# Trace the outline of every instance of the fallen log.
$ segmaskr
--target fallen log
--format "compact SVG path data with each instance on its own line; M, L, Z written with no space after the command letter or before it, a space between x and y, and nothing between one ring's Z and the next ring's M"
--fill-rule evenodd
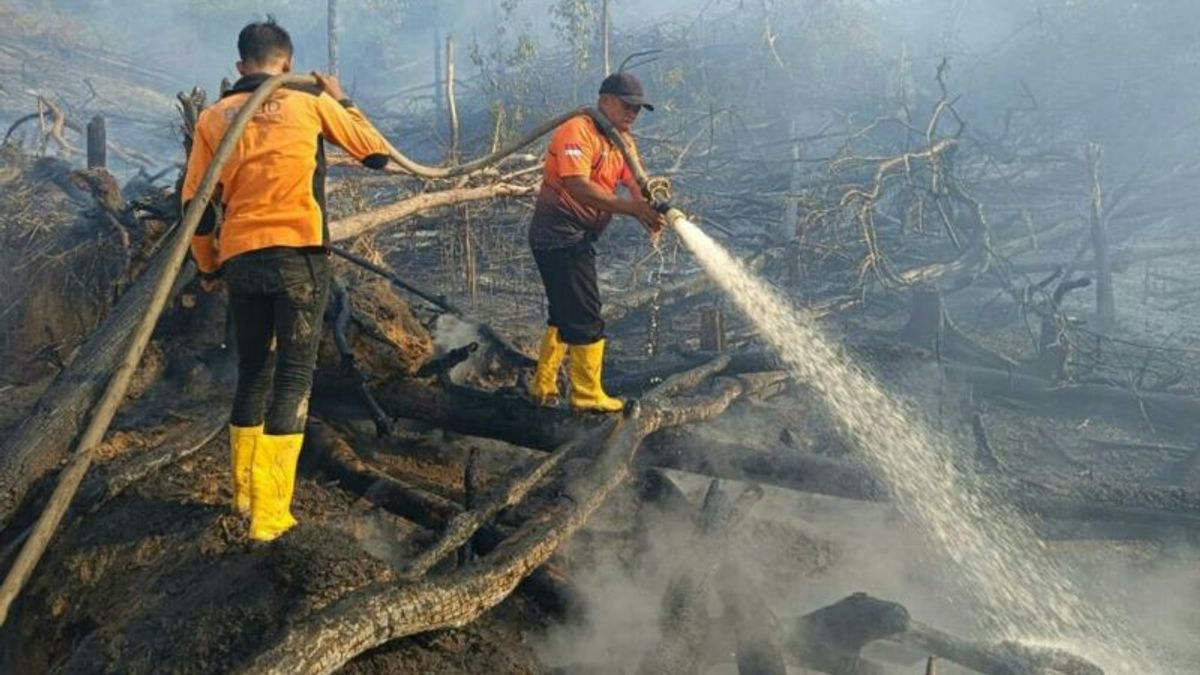
M735 443L722 443L688 430L663 429L649 437L635 462L637 466L675 469L719 478L760 483L794 490L866 501L887 501L888 489L869 468L853 461L802 453L782 445L756 451ZM550 450L604 422L596 417L573 415L565 410L536 407L520 396L491 393L459 386L439 387L413 380L395 380L383 386L377 394L388 412L466 434L497 439L527 448ZM1189 494L1176 494L1179 490L1155 491L1143 486L1109 486L1104 502L1093 488L1090 492L1024 482L1010 484L1008 496L1022 509L1045 518L1113 524L1117 528L1146 535L1200 530L1200 513ZM738 365L738 357L732 356L725 372ZM988 396L989 390L975 389L976 396ZM1047 410L1052 397L1039 405ZM976 370L992 376L999 371ZM953 373L960 366L948 365ZM1012 374L1014 378L1036 379Z
M975 395L1004 400L1017 401L1034 406L1045 414L1077 414L1106 416L1139 426L1147 424L1156 429L1167 429L1188 434L1194 433L1200 426L1200 398L1155 392L1138 392L1095 384L1062 384L1015 372L978 366L951 363L946 365L946 372L952 378L968 386Z
M887 500L888 489L867 467L854 462L800 452L786 447L774 447L764 450L757 450L738 444L715 441L701 433L683 429L662 432L651 437L637 460L639 465L680 470L705 475L765 484L800 491L868 501Z
M617 421L611 420L576 439L563 444L548 455L531 463L519 465L497 483L497 487L484 498L482 506L461 513L450 519L437 542L408 564L402 574L403 579L417 579L424 575L442 559L461 546L469 542L478 530L493 519L503 509L520 503L535 486L573 454L584 448L596 445L598 439L609 434Z
M516 392L490 392L452 384L438 385L408 378L395 378L379 386L375 392L382 406L393 416L407 418L461 433L499 439L516 445L548 451L567 442L578 434L602 423L603 417L574 415L564 409L538 407ZM331 397L331 392L321 392L321 397Z
M615 423L613 418L559 447L546 457L520 464L497 482L495 488L490 491L482 506L459 515L448 524L438 542L411 562L405 569L404 578L415 579L423 575L442 558L458 547L467 543L482 526L494 518L502 509L517 505L548 475L581 450L595 445L596 437L606 435ZM723 355L704 365L670 379L656 389L655 396L665 398L685 389L693 388L728 365L730 359ZM471 450L471 458L475 457L475 449Z
M629 473L631 461L644 437L661 426L705 419L720 413L745 390L741 382L720 380L713 394L680 407L654 400L628 406L627 414L614 425L598 456L581 473L569 476L546 507L487 555L445 576L429 577L409 585L375 584L354 592L278 636L263 652L238 670L249 673L330 673L363 652L400 637L436 629L465 625L509 595L518 582L546 561L558 546L576 532Z
M306 430L305 462L313 461L322 472L339 482L339 486L352 492L382 509L434 531L445 527L462 513L462 508L454 502L440 495L403 483L360 457L357 451L333 429L319 420L311 420ZM522 588L549 611L563 616L582 602L562 576L549 566L542 566L522 582ZM502 542L506 534L497 526L489 524L480 528L476 539L477 553L486 554Z

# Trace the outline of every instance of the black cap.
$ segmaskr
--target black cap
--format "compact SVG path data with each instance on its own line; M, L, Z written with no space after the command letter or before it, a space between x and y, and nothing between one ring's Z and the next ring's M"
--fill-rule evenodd
M632 105L639 105L650 111L654 111L654 106L646 100L643 86L635 76L626 72L617 72L605 78L600 88L599 94L608 94L616 96L626 103Z

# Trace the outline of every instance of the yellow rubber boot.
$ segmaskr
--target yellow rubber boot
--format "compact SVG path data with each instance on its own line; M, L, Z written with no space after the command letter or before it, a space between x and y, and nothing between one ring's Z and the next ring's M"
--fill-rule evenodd
M250 538L259 541L271 541L297 523L290 511L298 460L303 441L303 434L276 435L263 434L259 439L253 457L251 477L251 515Z
M233 488L233 505L236 512L249 517L251 509L251 490L250 481L252 460L258 438L263 434L263 424L252 427L229 426Z
M622 411L625 403L620 399L609 397L603 390L601 379L605 340L601 339L589 345L569 345L570 363L569 367L571 388L570 403L573 410L610 413Z
M567 345L561 340L557 327L548 326L544 332L539 351L538 363L533 378L529 384L529 394L538 405L547 406L556 406L559 397L558 384L558 372L567 351Z

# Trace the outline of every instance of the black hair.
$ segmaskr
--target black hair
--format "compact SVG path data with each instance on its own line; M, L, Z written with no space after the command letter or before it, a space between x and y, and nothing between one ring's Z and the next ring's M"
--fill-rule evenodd
M278 58L290 57L294 50L290 35L283 27L278 24L272 15L267 15L267 19L263 21L250 23L241 30L238 37L238 49L241 60L258 64L264 64Z

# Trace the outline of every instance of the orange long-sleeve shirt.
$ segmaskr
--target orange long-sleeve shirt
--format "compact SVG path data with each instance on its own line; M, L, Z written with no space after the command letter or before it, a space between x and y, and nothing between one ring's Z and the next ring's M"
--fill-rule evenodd
M269 97L250 122L219 177L218 197L224 216L218 232L210 218L200 225L192 242L192 252L202 273L214 273L224 262L242 253L270 247L318 247L328 245L325 210L325 161L323 141L328 139L371 168L383 168L388 162L388 143L353 105L343 105L315 87L283 87ZM185 205L194 198L215 151L233 119L254 90L268 78L264 75L250 75L239 80L218 102L203 111L198 119L181 195Z

